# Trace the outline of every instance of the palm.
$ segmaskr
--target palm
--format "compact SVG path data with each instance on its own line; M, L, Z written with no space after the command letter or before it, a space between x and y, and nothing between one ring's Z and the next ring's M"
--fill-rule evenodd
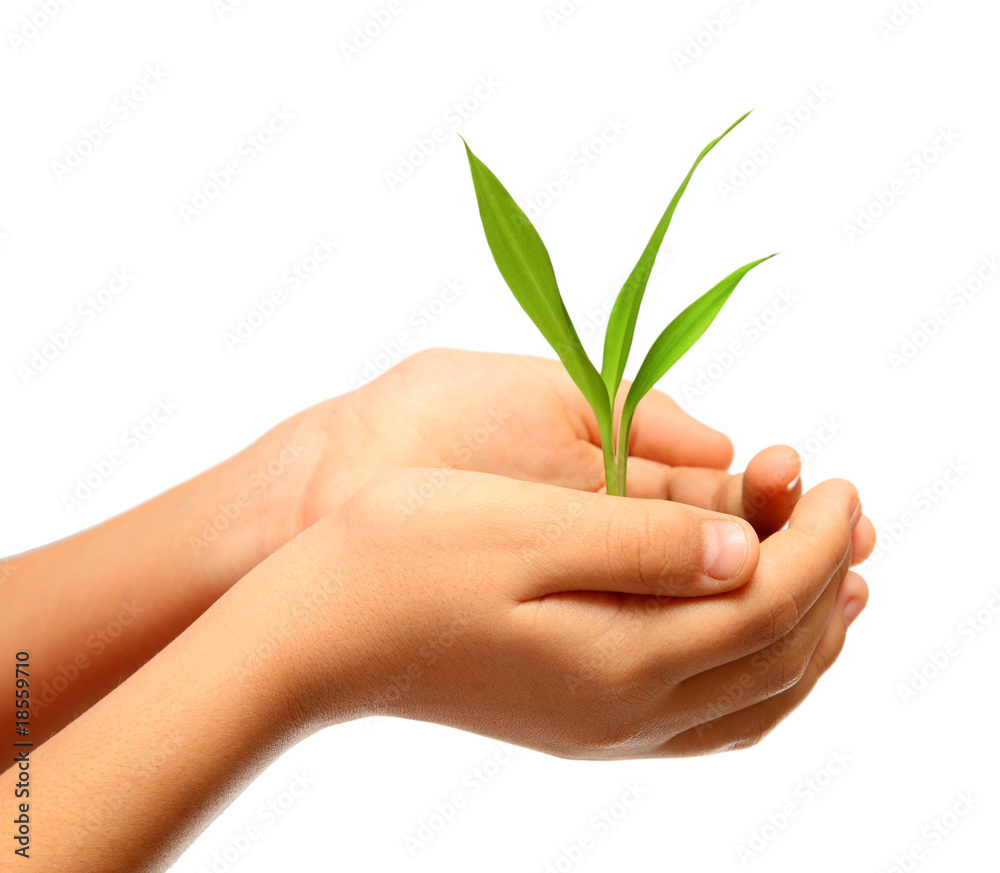
M403 467L447 467L596 491L603 485L603 465L591 413L581 395L557 362L536 358L440 350L416 357L349 397L351 408L361 428L373 439L381 439L377 450L368 452L365 466L368 474Z

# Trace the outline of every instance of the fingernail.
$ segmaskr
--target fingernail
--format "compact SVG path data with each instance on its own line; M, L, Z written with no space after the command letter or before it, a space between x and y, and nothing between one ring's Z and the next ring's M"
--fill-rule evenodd
M735 522L709 521L705 523L704 546L704 561L705 571L708 576L720 580L729 579L739 571L745 561L748 545L743 528Z
M861 499L855 498L852 502L849 511L852 531L856 527L861 515Z
M786 446L785 453L787 460L786 471L796 473L791 480L785 487L786 491L792 491L798 484L801 478L802 466L802 461L798 452L794 449Z
M865 606L859 599L850 599L845 605L843 612L845 623L849 627L861 612Z

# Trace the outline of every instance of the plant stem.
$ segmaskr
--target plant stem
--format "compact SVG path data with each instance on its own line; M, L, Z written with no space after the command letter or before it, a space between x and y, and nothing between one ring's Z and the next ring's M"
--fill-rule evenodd
M612 496L626 496L626 481L628 434L627 428L624 434L619 433L617 452L612 434L602 432L601 437L605 469L606 489L608 494Z
M619 430L615 456L615 467L614 471L615 489L614 493L619 496L626 496L627 490L627 468L628 450L630 438L631 416L623 416L619 423Z
M627 444L618 448L615 459L615 494L619 496L626 496Z
M601 426L601 440L604 463L606 483L606 489L608 494L614 496L618 493L616 489L617 482L616 459L615 457L613 436L610 425L606 428Z

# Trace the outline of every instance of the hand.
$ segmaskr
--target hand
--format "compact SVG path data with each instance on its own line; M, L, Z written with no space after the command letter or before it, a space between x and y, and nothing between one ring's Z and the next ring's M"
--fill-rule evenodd
M275 547L336 508L366 482L390 470L411 467L436 467L498 474L511 478L598 493L604 489L604 468L596 422L583 397L559 362L540 358L439 349L415 354L365 387L311 408L287 423L310 449L312 459L284 483L287 499L298 507L295 512L271 514L294 519L296 524L283 532ZM639 405L630 437L629 496L668 499L748 518L760 536L767 536L784 525L801 493L799 457L793 448L776 446L759 453L750 463L745 474L727 474L734 452L729 438L688 416L668 396L653 390Z
M336 609L314 609L294 633L301 700L313 701L315 719L326 724L357 715L385 714L438 722L571 758L612 758L692 755L756 743L805 697L842 649L849 615L865 605L868 587L850 571L852 528L861 516L855 488L841 479L826 482L801 497L787 528L759 544L749 524L731 516L674 503L590 494L466 472L408 469L373 481L258 569L273 580L268 564L278 560L295 562L276 597L286 604L306 601L336 578ZM745 543L717 536L710 521L744 533Z
M95 630L119 620L124 597L143 605L143 625L124 631L128 644L118 645L50 706L35 726L41 738L55 733L159 651L247 573L375 477L401 467L437 467L498 473L508 477L595 492L602 491L604 471L593 414L559 363L543 359L446 351L417 354L366 387L291 417L236 456L107 523L18 560L18 577L8 591L10 625L46 628L37 644L36 667L40 681L56 682L62 664L72 663ZM749 519L761 538L784 525L802 489L796 480L801 465L794 450L775 446L754 457L745 474L733 476L724 471L733 456L730 440L684 414L666 396L652 391L639 407L632 435L629 481L632 495L680 502ZM862 517L854 537L854 559L864 558L875 545L871 523ZM143 544L122 564L109 559L138 537ZM66 607L55 620L47 604L58 601Z
M863 606L868 590L849 570L852 518L860 518L853 485L829 481L801 497L788 528L759 543L747 521L676 503L601 495L481 474L436 469L396 471L367 484L343 505L255 567L146 663L32 753L32 775L44 787L48 806L31 831L46 854L46 869L129 870L168 865L261 769L299 739L328 724L377 713L439 722L569 758L629 758L697 754L752 745L802 700L842 648L849 616ZM17 769L0 774L0 792L14 792ZM714 524L738 533L735 541L714 531ZM80 831L102 835L98 840L81 840Z

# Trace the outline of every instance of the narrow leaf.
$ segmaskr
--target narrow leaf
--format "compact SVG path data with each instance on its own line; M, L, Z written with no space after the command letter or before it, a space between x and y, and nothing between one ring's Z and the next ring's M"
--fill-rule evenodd
M609 318L605 341L604 355L601 375L613 404L624 373L631 346L640 305L659 250L676 208L692 177L699 164L722 139L748 116L749 111L703 149L670 202L638 262L619 293Z
M466 148L486 238L498 268L519 303L552 347L594 411L602 430L610 432L611 410L606 390L596 369L584 350L561 297L549 255L539 235L527 217L493 173L474 155L466 144Z
M626 440L632 417L638 403L705 332L743 277L752 269L776 255L772 255L743 266L722 280L677 316L657 338L640 367L627 395L623 408L620 430ZM618 444L627 446L627 442L622 443L620 436Z

